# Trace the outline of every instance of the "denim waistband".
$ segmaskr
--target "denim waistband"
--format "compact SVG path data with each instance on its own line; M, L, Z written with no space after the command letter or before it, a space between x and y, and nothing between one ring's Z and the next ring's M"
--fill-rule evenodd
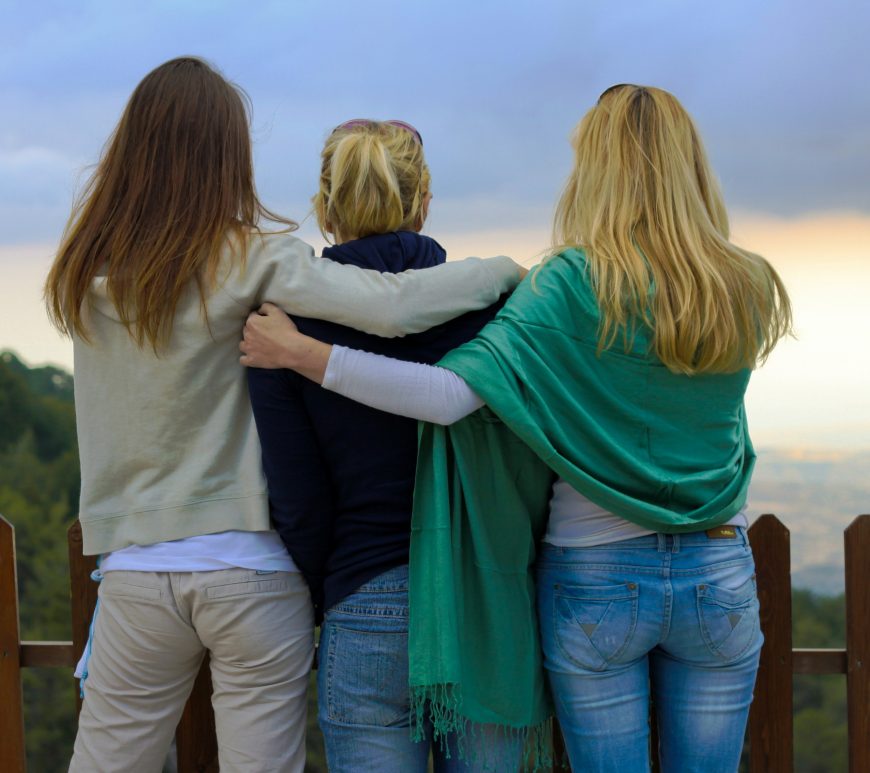
M541 543L540 554L557 555L571 550L594 551L641 550L653 550L659 552L678 553L681 549L695 547L713 548L717 546L730 547L737 545L749 546L747 531L744 527L727 525L717 527L704 531L675 534L656 533L614 542L593 546L572 547Z
M352 594L363 593L373 593L399 591L408 590L409 570L408 564L404 564L390 569L380 574L368 581L364 583L354 590Z

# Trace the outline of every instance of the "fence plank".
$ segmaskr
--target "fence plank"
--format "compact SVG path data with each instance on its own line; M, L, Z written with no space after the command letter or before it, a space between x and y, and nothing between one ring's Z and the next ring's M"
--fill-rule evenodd
M206 656L200 670L176 731L176 747L179 773L215 773L219 770L217 758L217 746L213 712L211 702L212 686L210 676L208 655Z
M87 642L90 624L98 593L98 584L92 580L90 575L96 567L96 556L83 556L82 534L80 524L77 519L70 527L67 534L70 575L72 639L73 654L76 660L80 657ZM74 681L77 712L81 710L81 700L78 683Z
M76 663L78 656L74 655L73 647L71 642L55 641L23 641L20 646L20 659L21 667L67 667L72 668Z
M870 515L862 515L855 519L845 531L846 622L848 730L849 736L849 772L854 773L865 773L870 770Z
M761 607L761 625L765 640L749 720L750 770L754 773L791 773L793 769L793 717L792 609L790 571L790 531L773 515L764 514L748 530L755 559L758 591Z
M17 586L14 539L14 527L0 515L0 695L2 699L2 710L0 714L0 761L5 772L12 773L24 773L26 766L23 713L23 700L19 643L20 639Z
M809 649L795 648L793 652L793 673L798 674L847 674L847 668L846 649Z

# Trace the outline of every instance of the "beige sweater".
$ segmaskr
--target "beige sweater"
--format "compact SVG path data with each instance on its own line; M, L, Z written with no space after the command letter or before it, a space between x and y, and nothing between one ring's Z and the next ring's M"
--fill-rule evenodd
M327 319L388 338L425 330L470 309L485 307L518 282L517 267L508 258L470 259L420 271L383 274L315 257L310 246L286 233L252 238L244 271L227 253L220 285L207 299L208 327L204 321L195 287L179 303L169 345L156 357L149 347L139 349L120 322L102 277L94 281L86 321L92 342L74 339L76 412L82 475L80 513L86 554L102 553L134 544L147 544L233 529L262 530L270 528L266 488L260 465L260 449L249 403L244 368L238 363L238 345L246 315L268 300L295 314Z

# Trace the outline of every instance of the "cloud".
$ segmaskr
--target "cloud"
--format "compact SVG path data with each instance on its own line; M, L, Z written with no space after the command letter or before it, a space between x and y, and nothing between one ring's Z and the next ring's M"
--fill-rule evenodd
M0 244L12 244L50 237L58 237L70 210L74 183L82 168L81 162L52 148L26 145L12 150L0 150Z
M571 162L567 135L601 90L614 82L652 83L674 91L696 117L732 207L790 215L834 208L870 213L870 90L856 87L855 73L870 71L870 49L859 32L870 28L870 6L845 0L822 4L744 0L716 4L669 0L600 4L561 0L549 3L444 0L437 4L410 4L393 0L237 4L228 2L158 2L131 4L86 0L74 7L52 0L36 5L14 2L0 33L0 98L7 108L0 132L0 151L12 152L36 145L76 161L61 189L68 200L77 167L95 161L135 83L160 61L184 53L204 54L253 96L258 184L267 203L301 218L315 188L321 143L331 127L352 116L399 117L415 123L423 133L445 228L467 229L468 203L489 199L505 202L512 227L538 227L540 212L551 208ZM42 239L55 238L67 213L38 206L35 216L16 208L16 196L0 186L0 211L14 212L6 221L27 222L27 233L43 222ZM504 221L495 208L475 212L477 229L497 229Z

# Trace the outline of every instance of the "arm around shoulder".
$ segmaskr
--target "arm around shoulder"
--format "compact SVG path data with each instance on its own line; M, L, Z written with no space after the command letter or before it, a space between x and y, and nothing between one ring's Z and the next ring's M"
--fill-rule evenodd
M407 288L403 287L393 311L396 336L426 330L470 311L484 308L496 302L502 294L515 288L527 272L509 257L499 256L485 259L472 257L420 271L409 271L393 276L407 278Z
M426 330L468 311L488 306L502 294L516 286L521 278L521 268L508 257L485 258L470 258L427 269L391 274L336 263L328 259L315 257L309 245L286 235L284 240L274 240L264 254L251 257L260 261L262 276L257 301L269 301L296 315L325 319L385 337L394 337Z

